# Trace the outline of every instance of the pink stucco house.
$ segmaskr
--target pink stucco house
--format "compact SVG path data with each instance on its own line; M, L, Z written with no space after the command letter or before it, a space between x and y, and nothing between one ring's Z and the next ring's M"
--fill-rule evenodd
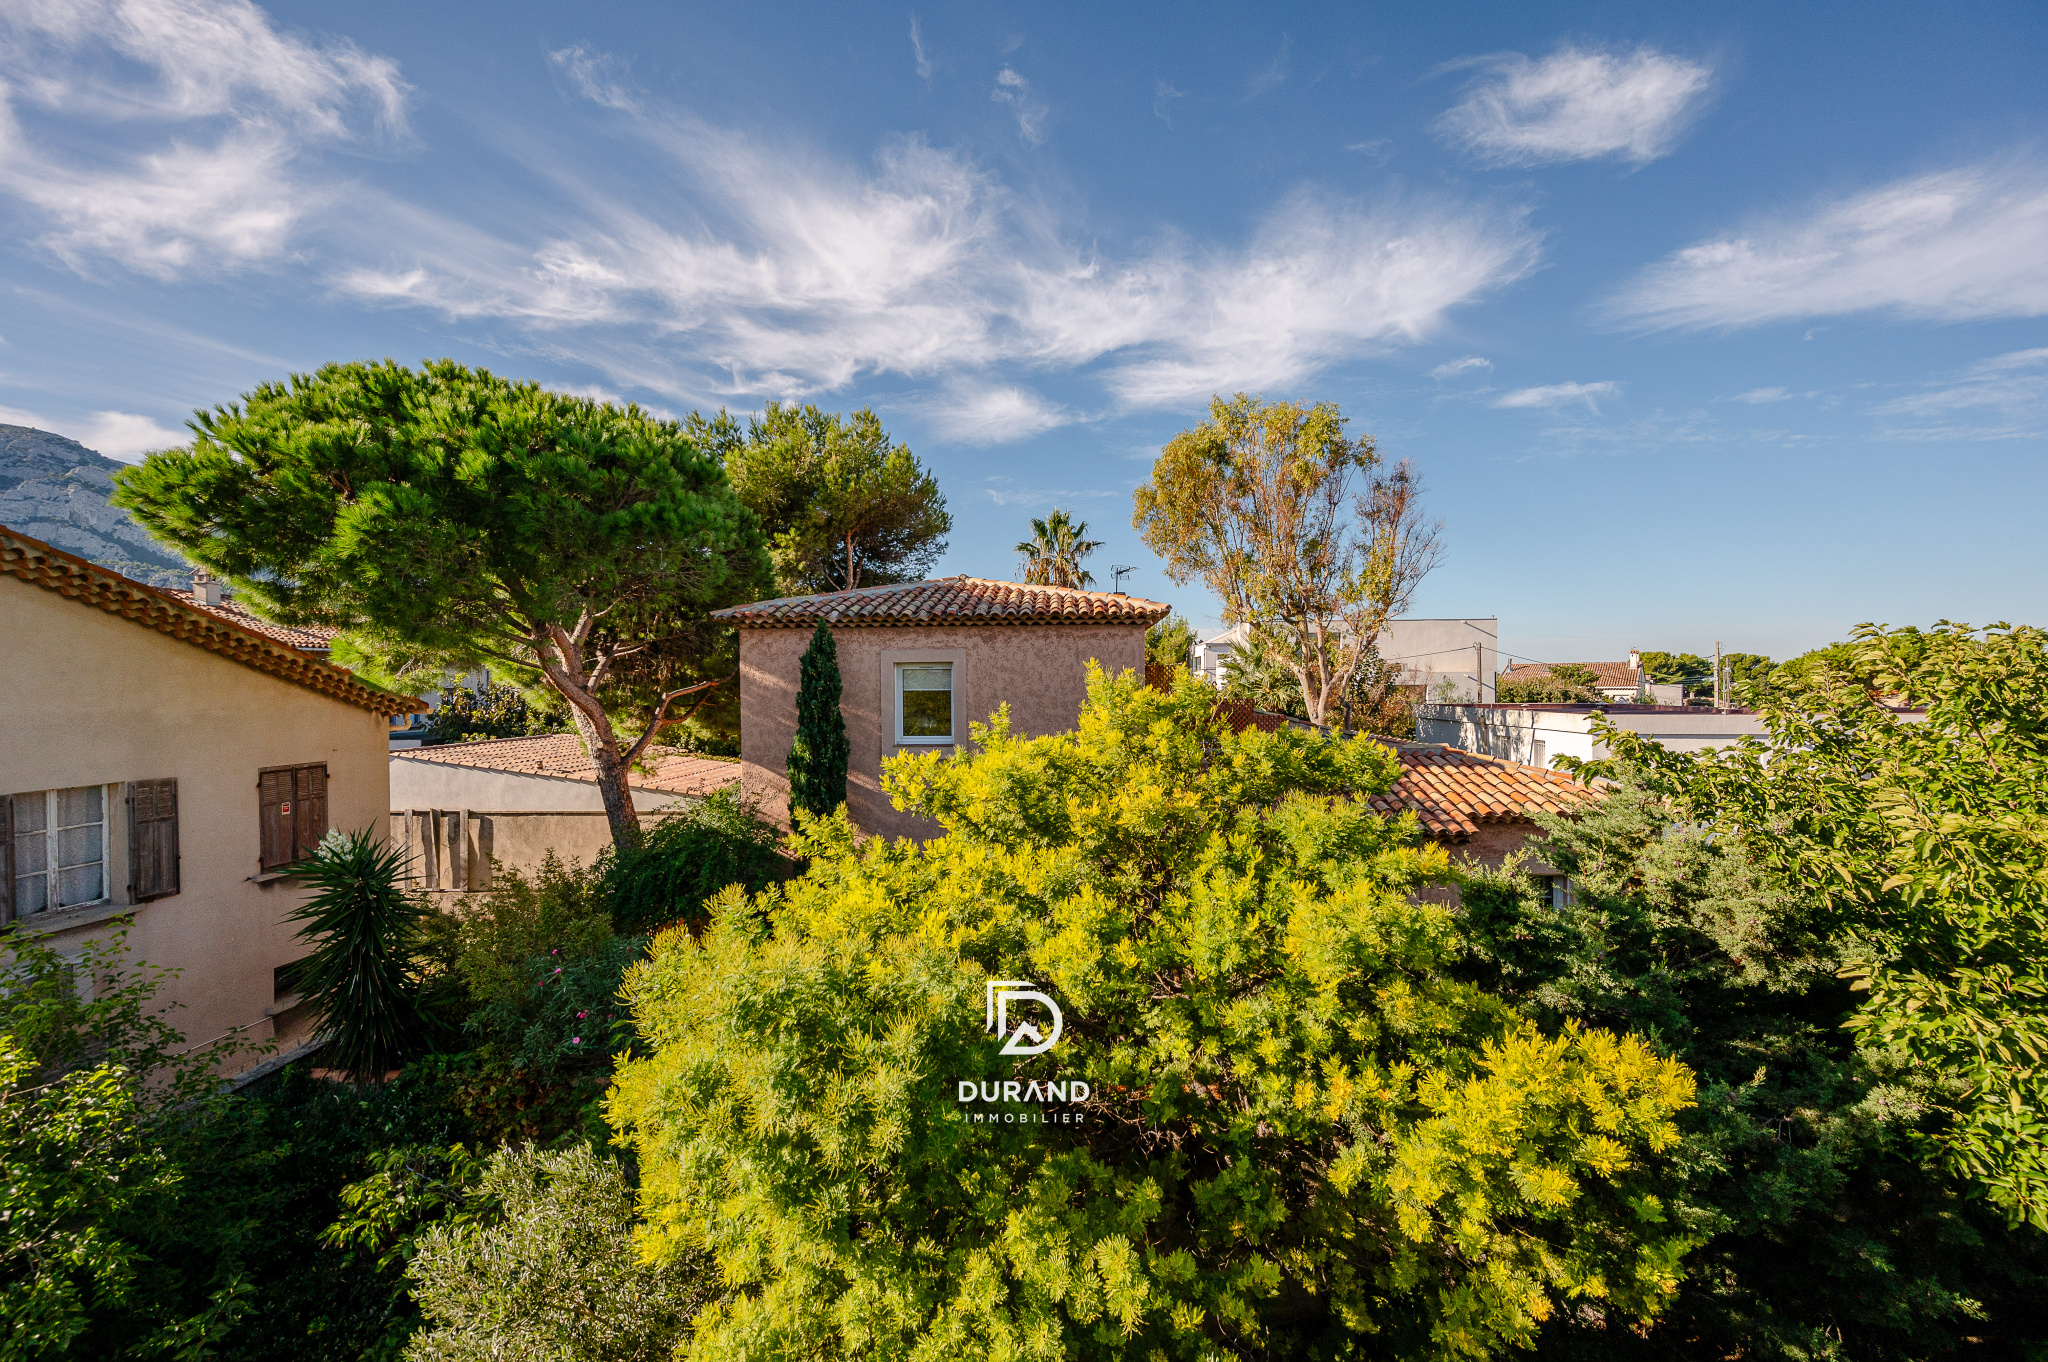
M1145 631L1170 611L1164 603L1124 595L956 577L749 603L715 613L739 629L742 791L769 817L787 819L787 758L795 733L799 661L821 618L833 632L842 678L842 707L849 743L848 810L857 826L873 834L922 837L937 833L938 825L893 809L879 785L884 759L905 751L950 751L968 739L968 726L1009 703L1014 732L1035 737L1073 729L1085 698L1086 666L1092 658L1110 672L1145 671Z

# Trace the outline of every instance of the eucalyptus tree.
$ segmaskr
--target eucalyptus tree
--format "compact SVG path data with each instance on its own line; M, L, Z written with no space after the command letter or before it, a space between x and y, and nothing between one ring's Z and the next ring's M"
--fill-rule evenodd
M1386 621L1406 608L1422 578L1441 560L1440 526L1423 515L1421 477L1407 460L1386 467L1371 437L1350 437L1336 404L1268 403L1242 393L1212 400L1209 419L1177 435L1162 450L1148 482L1136 489L1133 522L1177 584L1200 578L1221 600L1228 624L1246 623L1269 639L1300 687L1307 719L1322 725L1369 656Z

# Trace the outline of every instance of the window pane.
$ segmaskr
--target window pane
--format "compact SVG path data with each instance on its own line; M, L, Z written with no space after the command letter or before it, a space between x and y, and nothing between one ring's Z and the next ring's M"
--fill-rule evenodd
M93 902L102 897L103 877L98 863L59 871L60 889L58 907Z
M42 911L47 907L46 893L47 881L45 875L20 876L15 882L15 908L18 915L26 915Z
M64 868L99 863L101 859L101 828L97 823L88 826L62 829L58 835L59 868Z
M47 835L41 831L15 838L15 874L26 875L43 872L47 867Z
M14 795L14 825L17 833L37 832L46 829L46 792Z
M951 691L951 665L940 666L907 666L899 669L904 691Z
M67 827L99 823L101 819L102 788L95 785L57 791L59 827Z
M952 733L951 690L913 690L906 688L902 697L903 721L903 735L907 737L950 737Z

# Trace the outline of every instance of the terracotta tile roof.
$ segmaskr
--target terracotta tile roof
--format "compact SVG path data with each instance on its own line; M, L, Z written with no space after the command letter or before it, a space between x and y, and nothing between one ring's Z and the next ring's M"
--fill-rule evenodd
M1584 667L1596 675L1595 689L1634 689L1638 683L1638 674L1630 668L1626 661L1614 662L1598 662L1546 664L1518 664L1507 669L1498 676L1501 682L1550 677L1553 665L1570 665Z
M1405 772L1389 791L1370 800L1374 810L1388 815L1413 810L1429 835L1462 839L1475 835L1480 825L1523 821L1537 808L1557 814L1583 808L1606 797L1604 791L1578 783L1561 773L1440 745L1381 739L1397 753Z
M814 627L821 618L836 626L1075 624L1129 623L1150 626L1171 611L1167 604L1125 595L1046 586L1035 586L962 576L755 602L715 612L712 617L755 628Z
M259 618L233 599L224 598L219 605L207 605L188 591L166 590L165 594L302 651L325 655L330 651L333 638L340 631L322 628L279 625Z
M455 743L394 751L394 759L467 767L476 769L595 782L595 764L575 733L555 734ZM705 795L740 780L739 764L656 746L646 753L641 764L652 768L651 773L637 770L628 773L630 786L688 795Z
M427 712L425 702L366 685L348 672L230 619L195 606L186 598L153 588L0 525L0 572L253 668L342 701L385 715Z

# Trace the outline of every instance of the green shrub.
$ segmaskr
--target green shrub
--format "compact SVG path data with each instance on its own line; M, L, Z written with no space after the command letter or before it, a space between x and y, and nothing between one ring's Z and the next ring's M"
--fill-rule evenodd
M235 1047L233 1041L188 1049L155 996L171 972L129 962L124 930L86 942L75 960L61 955L42 939L9 927L0 934L0 1216L0 1360L99 1354L96 1328L106 1316L127 1317L130 1337L164 1340L220 1324L222 1306L232 1312L240 1293L231 1280L221 1301L183 1299L158 1289L152 1275L152 1230L164 1224L181 1191L186 1127L205 1123L218 1101L212 1067Z
M647 933L677 921L701 918L705 902L729 884L739 883L752 893L780 877L785 863L778 851L779 833L753 815L735 790L726 788L650 826L638 847L607 853L603 861L604 882L614 928L623 933Z
M1586 684L1552 675L1533 676L1501 680L1496 687L1496 701L1503 704L1596 703L1602 699Z
M1938 1084L1893 1053L1859 1051L1844 1026L1859 998L1838 975L1844 944L1831 938L1821 904L1772 877L1745 839L1685 820L1623 770L1623 783L1591 811L1569 818L1538 814L1549 836L1537 853L1570 877L1573 893L1560 903L1514 866L1475 875L1462 887L1469 976L1547 1028L1571 1022L1645 1034L1701 1075L1700 1104L1677 1119L1683 1136L1671 1155L1687 1179L1669 1214L1703 1235L1691 1272L1656 1324L1635 1330L1607 1327L1595 1311L1562 1312L1548 1324L1536 1356L1549 1362L1651 1362L1695 1358L1904 1362L1959 1356L2037 1357L2048 1339L2037 1304L2048 1291L2048 1236L2004 1225L1997 1211L1912 1148L1918 1133L1934 1126Z
M633 1197L618 1164L584 1146L548 1153L528 1147L495 1151L484 1170L476 1194L496 1209L477 1223L442 1223L426 1231L407 1272L431 1327L415 1336L405 1356L412 1362L650 1362L668 1358L716 1279L702 1254L657 1267L643 1263L631 1239L637 1216Z
M540 1077L561 1069L608 1062L613 1052L629 1044L633 1034L618 994L624 971L644 953L647 938L609 936L592 952L578 956L559 949L523 961L524 990L503 989L475 1012L468 1025L472 1031L503 1047L509 1061Z
M551 850L531 878L517 870L497 869L490 890L470 902L457 929L459 949L454 968L477 1006L523 996L531 984L530 960L558 951L567 958L581 958L600 950L612 934L602 866L580 867L565 863Z
M924 843L858 841L844 815L805 824L806 876L753 897L725 890L700 937L665 931L625 987L650 1054L620 1065L607 1111L640 1160L643 1251L662 1259L711 1250L732 1292L693 1322L696 1357L1125 1359L1483 1357L1532 1341L1543 1317L1595 1298L1619 1328L1653 1316L1675 1286L1692 1233L1662 1212L1675 1114L1692 1103L1693 1076L1636 1038L1569 1026L1547 1034L1462 978L1455 916L1412 891L1452 877L1442 849L1420 847L1414 818L1381 819L1356 794L1389 788L1401 769L1384 744L1296 731L1232 733L1212 719L1214 692L1185 677L1170 696L1094 668L1075 732L1025 740L999 715L957 756L892 759L883 778L891 797L947 828ZM1029 980L1065 1010L1057 1048L1034 1054L989 1033L990 983Z

